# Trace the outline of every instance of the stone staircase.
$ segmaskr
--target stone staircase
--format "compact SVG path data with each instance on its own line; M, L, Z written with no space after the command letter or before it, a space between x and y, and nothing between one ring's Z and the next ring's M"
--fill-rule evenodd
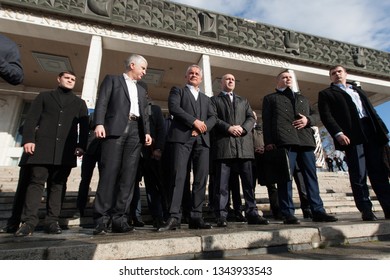
M327 172L319 171L318 176L320 184L320 192L327 212L335 214L351 213L358 213L353 198L349 183L348 174L345 172ZM82 218L73 218L74 214L77 213L76 206L77 192L80 179L80 166L73 169L71 174L68 180L66 197L65 198L61 215L61 224L71 226L92 226L92 204L98 180L98 172L96 168L91 184L90 195L86 211L86 217ZM10 217L14 195L18 180L19 167L0 167L0 226L5 225L6 219ZM270 210L266 186L257 185L256 190L256 195L258 207L265 215L270 215ZM147 222L151 220L147 206L145 194L145 190L142 183L141 188L142 209L144 222ZM302 214L299 208L299 200L298 193L294 184L294 202L296 206L296 214ZM376 199L375 194L371 192L375 212L381 210L379 203ZM42 207L40 211L40 216L44 217L45 199L45 195L43 195L42 202ZM207 212L207 205L205 208L206 218L210 216Z

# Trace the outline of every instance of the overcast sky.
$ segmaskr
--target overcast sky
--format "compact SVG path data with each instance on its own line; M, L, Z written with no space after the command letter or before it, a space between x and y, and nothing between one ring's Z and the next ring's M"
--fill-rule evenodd
M174 2L223 14L247 19L316 36L337 40L369 48L390 52L390 0L384 0L278 0L175 0ZM390 130L390 102L386 103L377 107L378 112Z

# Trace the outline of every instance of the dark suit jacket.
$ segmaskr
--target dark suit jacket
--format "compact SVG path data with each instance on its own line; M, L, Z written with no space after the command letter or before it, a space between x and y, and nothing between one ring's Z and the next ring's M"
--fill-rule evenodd
M130 99L128 89L123 75L107 75L101 84L95 109L94 116L94 126L99 125L103 125L106 132L106 136L121 136L125 129L128 122L130 107ZM141 86L137 84L140 117L139 124L140 139L143 143L145 139L145 134L150 134L149 123L149 117L146 108L148 104L147 102L145 89Z
M74 155L76 147L81 147L85 152L87 144L89 126L88 123L88 110L85 101L75 95L71 92L67 94L64 105L59 99L59 95L60 87L56 90L40 93L33 102L30 109L23 127L23 144L28 143L36 143L34 155L28 156L26 164L46 164L59 165L76 166L76 156Z
M1 34L0 35L0 77L7 81L9 83L13 85L17 85L23 82L24 75L18 45L7 37Z
M210 97L217 116L217 120L214 128L215 138L215 147L216 151L215 155L215 159L254 159L254 148L252 131L255 121L252 110L247 99L244 98L235 94L233 101L235 110L230 104L229 96L227 96L222 92L217 96ZM231 125L241 125L246 132L240 137L234 137L227 131Z
M352 145L362 144L366 141L360 122L358 113L356 107L351 98L345 91L334 85L331 85L330 87L324 90L319 93L318 106L321 120L324 125L334 140L335 148L338 150L345 150L346 146L341 146L334 137L337 133L342 132L349 137ZM363 90L356 87L352 87L358 93L363 104L375 129L378 143L382 145L388 143L387 133L389 132L386 126L376 112Z
M172 142L185 143L190 140L194 122L196 119L196 109L195 100L191 92L187 86L182 89L177 87L172 87L168 100L168 108L170 113L173 117L168 133L168 142ZM210 131L215 124L216 120L211 103L210 98L200 91L199 93L201 112L200 120L205 122L207 127L207 131L201 135L204 142L210 148Z

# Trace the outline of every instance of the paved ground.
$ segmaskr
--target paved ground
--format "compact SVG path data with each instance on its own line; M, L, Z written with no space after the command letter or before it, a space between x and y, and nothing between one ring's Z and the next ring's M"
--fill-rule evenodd
M251 260L323 260L390 260L390 239L381 241L379 240L367 242L362 242L329 247L295 251L277 253L249 255L243 256L233 256L225 259L235 259L240 260L244 259Z
M301 225L285 225L278 221L271 221L271 225L250 225L238 223L230 223L228 228L214 228L210 230L189 230L186 224L179 230L161 233L157 232L150 226L143 228L138 228L135 232L126 234L109 234L105 236L92 236L92 228L71 227L59 235L49 235L37 230L31 237L16 238L11 234L0 234L0 259L7 260L38 260L53 259L57 260L70 259L96 260L155 259L227 259L231 258L252 259L331 259L336 258L338 252L345 254L338 257L342 259L357 259L362 256L358 250L356 243L379 240L387 240L390 236L390 220L383 220L383 215L378 213L379 220L374 222L362 222L359 213L351 213L338 216L340 221L333 223L315 223L310 220L302 220ZM374 257L384 255L390 251L389 246L382 248L374 242L366 244L371 248L365 251ZM343 248L337 248L327 251L328 247L341 244L353 244ZM326 248L325 250L312 248Z

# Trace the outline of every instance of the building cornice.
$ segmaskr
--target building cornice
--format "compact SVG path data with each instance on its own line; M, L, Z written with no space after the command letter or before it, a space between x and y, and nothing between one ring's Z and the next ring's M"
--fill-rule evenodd
M170 2L158 0L104 0L100 1L84 0L70 0L66 1L60 0L1 0L1 6L6 7L17 7L25 10L31 10L71 17L88 22L97 22L112 25L116 27L128 28L157 33L164 35L213 45L217 47L235 50L245 53L272 56L280 59L308 65L314 65L326 69L331 65L340 64L348 68L350 72L361 73L366 75L388 79L390 78L390 53L329 39L297 32L287 29L216 13Z

